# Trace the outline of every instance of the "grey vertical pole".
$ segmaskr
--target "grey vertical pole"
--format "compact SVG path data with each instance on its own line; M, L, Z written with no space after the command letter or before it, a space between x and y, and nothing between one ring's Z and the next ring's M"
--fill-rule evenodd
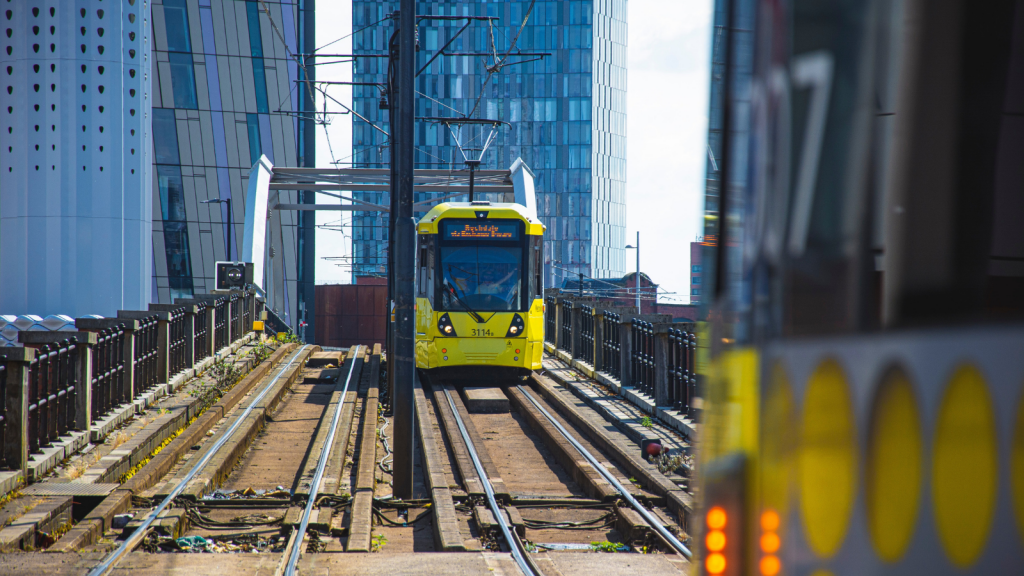
M395 233L394 245L395 313L394 338L394 388L391 392L395 428L394 437L394 492L397 497L407 499L413 496L415 452L414 346L413 333L415 322L414 313L414 245L415 241L412 209L413 191L414 78L415 70L415 0L401 0L398 72L398 124L392 123L392 133L398 133L398 146L392 149L392 161L397 163L398 183L391 188L398 192L397 213L393 214Z
M637 234L636 255L637 259L636 270L636 300L637 314L642 314L640 291L641 286L640 279L640 255L639 240L640 234L638 229Z
M304 341L310 344L314 343L316 331L315 287L316 243L315 212L304 211L299 213L301 225L300 237L301 255L301 274L297 290L301 295L301 301L304 305L304 319L306 323L303 336ZM316 0L304 0L301 4L302 14L300 21L300 51L306 54L313 54L316 50L315 21ZM313 113L307 113L304 120L298 121L302 128L302 145L299 165L307 167L316 167L316 126ZM315 108L315 103L311 98L309 89L302 90L299 110L312 112ZM316 67L307 65L304 70L299 71L310 83L316 79ZM300 192L302 204L315 204L315 192L311 191ZM243 328L243 334L253 329L251 325Z
M599 309L595 307L593 313L593 367L596 372L605 370L605 361L603 348L604 332L604 319L605 309Z

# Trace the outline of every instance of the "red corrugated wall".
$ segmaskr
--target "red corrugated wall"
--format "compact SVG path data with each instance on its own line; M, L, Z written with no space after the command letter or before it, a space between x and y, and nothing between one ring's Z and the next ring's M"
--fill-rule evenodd
M368 345L385 342L387 315L387 287L383 285L319 285L315 287L316 323L315 343L323 346L344 347L363 344Z

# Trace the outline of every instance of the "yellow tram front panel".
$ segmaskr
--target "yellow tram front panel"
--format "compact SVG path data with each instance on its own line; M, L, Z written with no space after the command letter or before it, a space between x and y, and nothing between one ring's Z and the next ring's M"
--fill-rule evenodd
M520 204L444 203L433 208L418 223L416 354L417 367L423 369L490 366L523 370L540 369L543 351L542 246L543 225Z
M479 324L467 314L449 314L456 337L444 336L438 328L438 322L444 313L433 310L428 299L417 299L416 367L427 369L452 366L487 365L533 369L540 369L543 350L543 300L535 299L528 313L502 312L483 314L487 322ZM508 337L508 331L517 313L527 325L521 336Z

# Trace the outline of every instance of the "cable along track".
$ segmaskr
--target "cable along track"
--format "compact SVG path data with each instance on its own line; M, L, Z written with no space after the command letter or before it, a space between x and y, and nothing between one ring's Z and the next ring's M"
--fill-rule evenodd
M189 471L175 487L146 518L141 525L116 548L105 557L103 561L89 572L89 576L102 576L109 573L124 557L126 552L130 552L142 542L154 522L182 492L190 481L202 471L232 437L256 406L258 406L295 362L311 345L304 345L295 352L287 363L279 366L276 374L249 403L246 408L227 430L217 439L212 447Z
M547 420L601 475L619 494L674 550L689 560L692 559L692 552L662 524L660 520L638 501L628 491L604 465L573 437L523 385L516 388Z
M297 563L300 556L302 543L307 530L311 513L316 501L327 463L330 459L338 426L345 402L339 401L336 406L330 425L329 432L318 460L315 474L310 489L309 495L298 526L291 535L282 558L282 566L274 573L289 576L295 575ZM342 401L346 396L351 382L354 366L358 363L355 359L359 356L361 346L356 346L356 352L349 363L349 368L344 385L340 394Z

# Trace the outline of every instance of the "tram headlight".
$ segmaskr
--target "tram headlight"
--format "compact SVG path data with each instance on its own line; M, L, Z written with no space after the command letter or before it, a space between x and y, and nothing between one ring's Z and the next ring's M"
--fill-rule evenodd
M517 337L521 336L525 329L525 322L520 314L516 313L514 315L509 328L506 334L506 338Z
M442 336L457 337L457 334L449 316L446 312L438 319L437 327Z

